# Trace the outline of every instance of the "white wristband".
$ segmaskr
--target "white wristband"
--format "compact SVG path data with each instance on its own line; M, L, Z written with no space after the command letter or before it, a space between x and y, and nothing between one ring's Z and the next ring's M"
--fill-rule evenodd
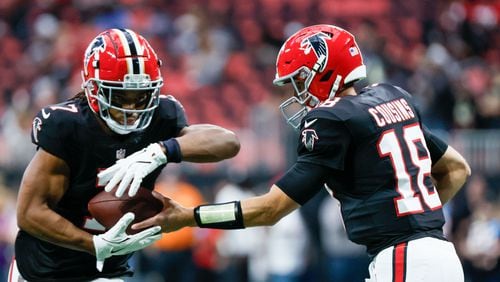
M241 207L240 201L234 201L232 202L208 205L203 205L199 206L194 209L194 217L198 226L204 228L227 229L240 229L245 228L243 220L243 213Z
M200 206L199 213L201 223L204 224L217 223L231 221L235 220L236 218L234 211L235 211L235 203L226 203L228 204Z

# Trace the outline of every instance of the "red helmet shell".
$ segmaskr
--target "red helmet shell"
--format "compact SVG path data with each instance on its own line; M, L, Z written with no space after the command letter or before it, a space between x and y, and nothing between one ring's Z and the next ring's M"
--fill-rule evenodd
M311 81L306 82L306 90L321 101L334 97L338 90L342 90L345 84L361 79L366 77L366 68L363 63L362 55L353 35L345 30L336 26L323 24L306 27L300 30L291 36L283 45L278 55L276 66L276 75L275 84L280 84L298 74L299 70L305 68L312 73L315 73Z

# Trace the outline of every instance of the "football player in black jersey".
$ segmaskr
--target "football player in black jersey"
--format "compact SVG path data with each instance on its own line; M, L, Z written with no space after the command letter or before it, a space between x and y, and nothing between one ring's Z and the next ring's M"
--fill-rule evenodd
M182 105L171 96L159 95L163 80L160 72L161 62L148 42L140 35L129 29L110 29L99 34L89 45L84 55L83 80L83 91L70 100L43 108L33 120L32 139L38 150L24 173L18 199L17 218L20 230L15 241L15 258L11 266L10 281L124 281L120 278L133 274L127 262L133 252L149 245L160 238L160 227L153 227L134 235L127 235L125 230L134 218L134 214L126 214L111 230L106 230L91 217L87 208L88 201L106 186L109 191L117 184L126 186L116 188L116 193L122 195L128 187L128 194L135 194L139 185L152 190L156 178L167 162L212 162L234 157L239 150L239 142L233 132L217 126L208 124L188 125Z
M226 229L275 224L279 220L311 199L323 186L340 201L343 220L350 240L365 246L372 259L369 269L370 277L367 281L388 282L437 281L458 282L464 280L462 267L453 245L444 238L442 227L444 223L442 207L463 185L470 173L469 165L458 152L435 136L424 126L410 94L396 86L381 83L364 88L357 93L352 83L367 76L361 53L353 36L343 29L330 25L316 25L301 29L285 42L278 55L275 84L293 86L295 95L280 105L281 111L292 126L300 130L297 161L276 184L272 186L267 194L240 201L186 208L164 197L166 209L157 216L132 226L138 228L159 225L167 232L187 225Z

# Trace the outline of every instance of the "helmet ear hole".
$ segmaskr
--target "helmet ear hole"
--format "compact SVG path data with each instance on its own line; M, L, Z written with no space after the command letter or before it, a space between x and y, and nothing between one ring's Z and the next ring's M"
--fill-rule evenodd
M321 76L320 81L321 82L328 81L332 75L333 74L333 70L328 70L325 74Z
M86 87L93 95L97 95L97 92L99 88L96 82L97 81L91 80L90 80L86 82Z

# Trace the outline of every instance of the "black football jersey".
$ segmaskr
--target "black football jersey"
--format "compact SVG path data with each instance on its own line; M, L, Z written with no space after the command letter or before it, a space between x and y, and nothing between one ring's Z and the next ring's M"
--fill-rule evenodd
M188 125L184 111L180 103L170 96L161 96L159 106L155 111L152 121L149 127L143 131L122 135L106 133L99 123L97 115L92 112L85 99L73 99L60 104L49 106L41 110L33 120L32 141L36 146L64 160L70 168L70 176L68 189L54 210L76 226L94 234L103 233L103 229L90 215L87 209L87 202L103 188L97 186L97 172L114 164L117 160L125 157L155 142L178 136L181 129ZM127 261L131 255L115 256L106 259L102 273L97 272L95 256L61 247L39 239L20 229L16 239L15 250L17 264L22 277L30 281L88 281L95 277L112 277L132 274ZM144 179L141 186L152 189L155 181L163 167L160 167Z
M432 163L437 161L445 152L447 145L433 135L423 126L410 95L402 89L388 84L378 84L363 88L357 96L349 96L328 100L310 112L302 119L297 164L276 184L290 197L301 204L308 200L322 185L314 184L323 184L340 202L343 219L349 237L353 242L367 246L368 253L373 255L382 249L399 242L426 236L431 236L443 239L442 228L444 221L440 200L430 177Z

